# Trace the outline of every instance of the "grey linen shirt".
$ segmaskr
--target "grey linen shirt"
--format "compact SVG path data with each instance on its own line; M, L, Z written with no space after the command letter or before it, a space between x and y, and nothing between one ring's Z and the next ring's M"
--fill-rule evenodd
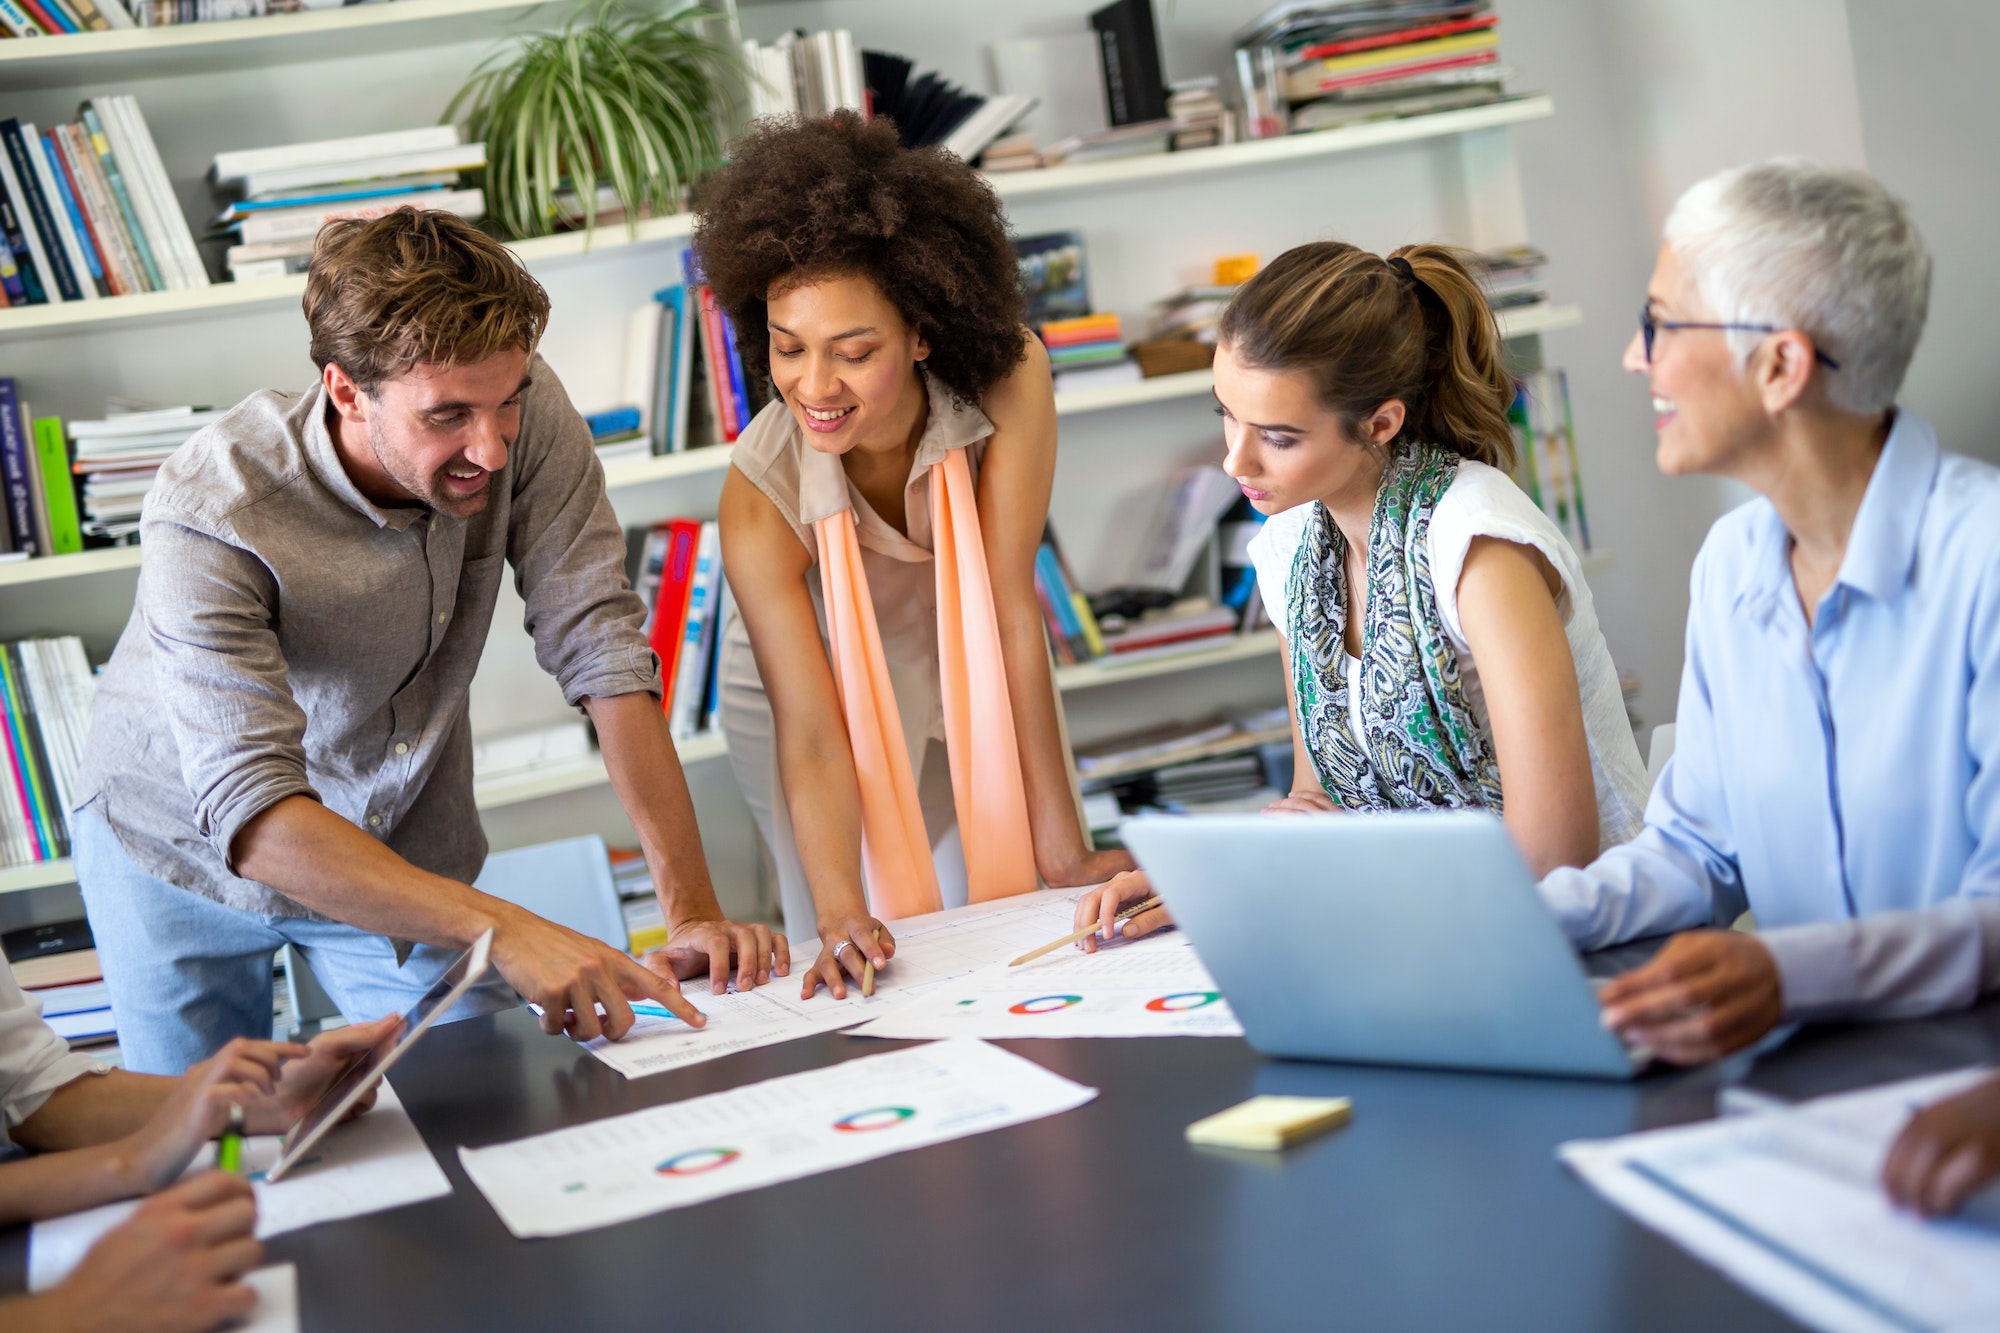
M232 907L285 918L315 915L270 887L234 874L232 843L248 821L286 796L312 796L420 868L466 882L477 876L487 850L473 795L468 695L494 612L504 563L512 563L538 660L570 701L660 690L658 662L641 631L645 609L624 575L624 542L586 426L551 369L537 356L522 398L520 431L483 513L458 521L418 507L381 508L364 497L345 473L327 426L325 391L256 393L174 452L146 500L141 527L144 554L134 611L100 680L78 805L102 814L133 861L159 879Z

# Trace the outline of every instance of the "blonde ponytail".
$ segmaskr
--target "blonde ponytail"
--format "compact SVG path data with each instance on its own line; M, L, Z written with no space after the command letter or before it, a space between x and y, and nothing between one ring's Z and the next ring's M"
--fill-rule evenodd
M1517 388L1503 366L1496 322L1466 261L1448 247L1427 244L1401 247L1386 259L1343 242L1315 242L1283 253L1238 292L1222 318L1217 339L1245 362L1264 369L1301 371L1312 379L1318 398L1352 430L1390 398L1404 402L1407 417L1398 441L1431 443L1504 470L1512 469L1516 451L1507 415Z

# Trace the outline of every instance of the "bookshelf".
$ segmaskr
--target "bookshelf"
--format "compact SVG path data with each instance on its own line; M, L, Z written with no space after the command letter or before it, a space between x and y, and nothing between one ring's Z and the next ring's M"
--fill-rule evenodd
M1251 250L1268 257L1307 238L1345 236L1375 247L1431 237L1483 248L1531 240L1513 156L1513 129L1554 115L1549 97L1527 96L1457 112L1173 154L994 176L993 185L1020 234L1075 229L1088 235L1095 304L1133 318L1164 293L1204 280L1211 257ZM199 177L215 151L433 123L472 65L507 31L554 26L584 0L396 0L258 19L0 43L0 86L21 94L12 113L60 120L81 96L129 89L142 101L184 209L197 218L210 204ZM37 409L68 417L94 417L114 393L158 401L229 402L254 388L308 383L297 277L0 312L0 373L18 377ZM1053 519L1087 584L1110 585L1164 480L1182 465L1215 457L1217 430L1205 407L1212 377L1199 372L1058 396L1062 430ZM558 313L545 348L579 407L609 404L629 312L672 275L693 219L683 215L520 243L514 248L549 289ZM1079 744L1152 721L1283 699L1274 633L1266 632L1165 656L1059 667L1072 732ZM765 39L793 23L849 27L870 48L905 51L926 67L981 69L985 41L1083 23L1084 0L1033 0L944 25L893 0L842 0L839 6L745 7L744 35ZM0 565L0 637L75 631L101 656L128 617L140 551L123 549ZM496 849L589 831L631 838L594 758L476 781L476 797ZM504 589L472 702L473 731L481 738L575 717L533 660L511 588ZM755 835L715 736L679 746L724 903L740 909L758 876ZM622 523L644 524L677 514L712 515L728 449L609 462L605 476ZM0 870L1 926L42 890L70 893L71 867L57 863ZM1535 336L1582 321L1573 305L1509 313L1503 328L1525 359L1539 358Z
M107 83L144 78L176 77L220 71L251 61L269 65L366 55L388 44L404 49L499 36L530 10L565 11L575 7L573 0L396 0L392 3L374 3L242 19L45 37L0 43L0 87L19 89Z
M1472 109L1198 150L996 176L993 185L1003 200L1036 199L1064 193L1108 191L1140 181L1161 182L1219 172L1302 163L1333 154L1462 134L1552 116L1554 103L1548 97L1529 97ZM237 310L295 303L304 292L304 275L253 281L215 283L205 288L0 310L0 342L115 321L130 327L148 327ZM571 233L513 243L511 248L531 267L629 248L682 243L692 234L692 214L645 220L630 228L612 225L591 233ZM455 0L395 0L387 4L361 6L362 11L459 3ZM89 38L43 38L19 43L22 47ZM231 26L218 23L181 25L186 28ZM247 25L270 20L237 20ZM2 54L15 43L0 43ZM145 31L175 32L179 27ZM0 63L0 79L9 71Z

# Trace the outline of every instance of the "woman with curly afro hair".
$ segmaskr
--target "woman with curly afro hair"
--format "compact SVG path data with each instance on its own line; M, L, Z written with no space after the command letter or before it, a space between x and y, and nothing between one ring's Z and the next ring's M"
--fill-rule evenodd
M746 375L768 380L776 394L737 440L720 503L722 550L736 608L721 645L721 713L733 768L777 866L788 929L818 934L822 953L803 981L844 999L849 979L889 963L896 946L885 920L1038 888L1100 882L1133 864L1125 853L1091 851L1071 793L1033 568L1052 489L1057 430L1048 354L1027 329L1017 266L997 197L975 171L942 150L901 148L892 125L843 112L821 120L763 122L741 138L698 202L694 247L705 279L737 329Z

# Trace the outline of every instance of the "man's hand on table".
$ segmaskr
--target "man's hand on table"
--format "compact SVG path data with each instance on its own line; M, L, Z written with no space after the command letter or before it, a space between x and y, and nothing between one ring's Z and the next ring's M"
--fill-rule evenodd
M492 947L493 962L500 975L527 999L541 1008L541 1026L546 1033L566 1032L580 1042L602 1035L615 1040L625 1034L635 1021L629 1000L650 1000L663 1006L693 1027L704 1026L706 1019L681 993L676 981L641 964L622 951L509 904L502 904Z
M744 924L721 918L688 920L670 925L668 944L645 955L645 967L675 984L707 974L713 993L720 995L726 991L734 967L737 990L745 991L790 973L789 945L785 936L762 924Z
M1776 1026L1783 1015L1779 973L1771 953L1755 936L1735 931L1710 929L1676 934L1648 963L1609 981L1599 993L1603 1023L1629 1044L1648 1048L1663 1060L1684 1065L1714 1059L1752 1044Z

